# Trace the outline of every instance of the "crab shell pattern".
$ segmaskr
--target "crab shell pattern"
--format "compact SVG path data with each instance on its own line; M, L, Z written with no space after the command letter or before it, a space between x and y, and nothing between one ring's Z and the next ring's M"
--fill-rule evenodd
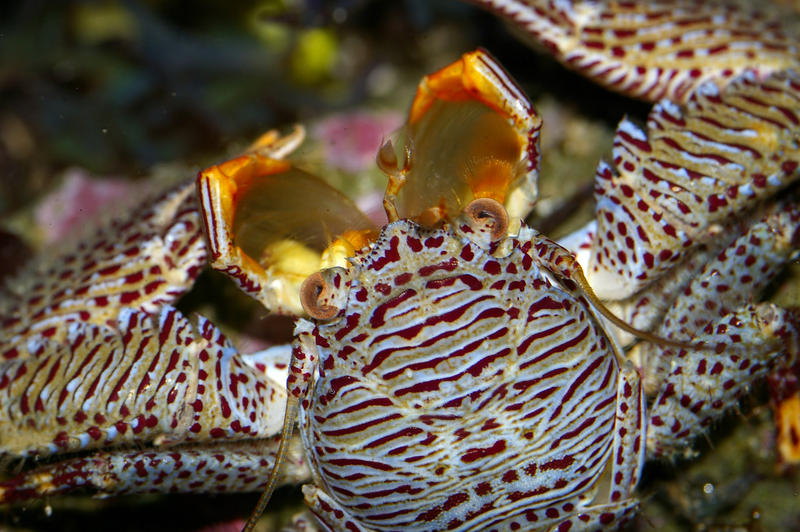
M305 490L314 512L333 529L344 528L350 519L366 528L380 530L464 529L479 530L548 527L580 513L583 524L615 522L638 505L627 497L644 459L643 406L637 373L629 368L623 372L602 324L571 283L548 270L537 252L558 248L526 227L519 235L481 246L471 225L429 231L408 220L387 225L376 242L355 257L351 268L325 271L325 304L341 307L333 320L298 322L294 357L318 359L318 375L300 413L300 427L318 488ZM588 507L612 454L616 479L610 490L613 504L599 511ZM345 515L332 521L332 507L343 509Z

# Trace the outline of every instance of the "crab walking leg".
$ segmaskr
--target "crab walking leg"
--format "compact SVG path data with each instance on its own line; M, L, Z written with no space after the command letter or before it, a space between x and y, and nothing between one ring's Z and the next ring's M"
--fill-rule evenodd
M614 444L615 453L612 459L612 490L609 498L611 503L615 503L631 497L634 490L638 483L645 458L645 448L643 440L647 428L645 397L639 371L631 364L627 363L621 369L621 377L618 383L616 423L615 427Z
M186 492L198 493L251 492L263 489L266 479L274 464L278 442L277 437L264 441L233 442L203 445L183 445L140 451L123 450L97 453L87 457L76 458L37 468L0 483L0 503L4 504L69 493L79 489L88 490L103 495ZM294 438L287 451L280 483L298 483L308 479L309 473L299 438Z
M279 532L319 532L318 522L308 510L305 510L294 515L286 525L281 528Z
M630 2L583 0L472 0L507 19L545 46L558 60L604 86L627 95L654 102L663 98L678 102L684 101L706 81L714 80L722 85L745 72L752 72L761 77L798 66L798 44L782 26L782 22L726 3L697 0Z
M269 437L278 432L285 398L284 388L247 363L222 334L205 319L200 319L196 328L175 309L166 306L156 319L141 311L123 308L115 328L88 324L72 324L65 345L52 346L47 340L27 343L32 353L0 364L0 393L5 423L0 439L0 453L9 457L53 454L130 443L152 442L156 444Z
M701 338L709 350L674 350L646 344L641 349L641 360L645 370L648 388L660 392L653 405L648 440L648 451L655 455L668 455L685 446L685 441L703 431L726 411L759 379L771 372L779 372L792 367L797 359L800 324L795 313L767 303L751 304L763 288L797 252L796 245L800 220L800 210L792 200L777 205L743 235L730 243L697 271L667 312L657 333L672 338ZM731 282L736 281L736 290L732 289Z
M639 501L632 495L638 483L645 460L645 448L643 440L646 424L646 406L639 371L630 364L621 367L617 393L617 407L611 467L609 498L607 503L594 505L583 508L550 530L557 532L568 530L612 530L623 527L638 511Z
M648 454L655 456L670 456L686 448L686 442L709 428L713 422L736 405L739 398L749 391L751 385L788 360L797 358L797 339L800 332L795 315L771 304L763 303L758 305L750 305L709 324L704 330L704 341L713 346L713 350L701 351L682 350L676 354L670 349L659 354L671 360L672 371L663 379L661 389L652 406L647 440Z
M304 485L302 489L306 503L311 513L316 517L318 524L322 525L322 530L329 532L371 532L371 529L365 527L335 500L315 485Z
M602 299L622 299L635 293L677 266L696 248L715 239L714 228L728 225L799 178L800 144L800 115L800 77L788 71L760 81L748 74L735 80L722 91L711 83L702 85L683 108L662 100L649 114L646 132L627 120L620 122L614 141L612 166L603 162L598 166L595 185L597 227L589 260L585 267L588 280Z
M19 359L30 354L25 346L30 339L45 338L53 345L63 342L73 324L87 323L100 324L114 323L121 308L128 307L151 313L156 312L162 305L171 303L189 288L206 262L201 222L191 185L182 185L142 204L128 216L113 221L90 238L56 256L44 255L0 289L0 360Z

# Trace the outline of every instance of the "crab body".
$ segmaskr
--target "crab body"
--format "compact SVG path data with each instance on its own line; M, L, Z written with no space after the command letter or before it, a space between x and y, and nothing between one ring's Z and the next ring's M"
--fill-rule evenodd
M322 500L329 497L360 525L378 530L462 528L472 530L506 529L513 524L546 529L572 514L584 514L612 454L616 455L614 434L623 424L635 429L634 457L644 449L638 404L623 414L619 404L629 402L617 384L623 377L609 339L588 305L562 286L531 251L532 238L511 238L490 250L482 248L453 230L425 230L410 222L401 221L387 226L371 249L355 257L353 268L333 274L327 281L342 293L343 307L338 317L325 323L299 322L296 349L312 346L320 371L300 415L303 438ZM636 470L642 464L626 455L625 468ZM321 500L313 510L327 520ZM628 376L629 394L639 381Z
M0 386L8 429L0 433L0 451L4 459L128 445L29 471L0 485L0 501L12 501L90 486L102 492L251 490L278 481L275 465L291 446L284 476L295 481L306 476L305 459L287 437L293 428L292 405L299 405L300 432L314 483L304 489L309 507L323 526L333 530L422 530L609 529L623 525L639 508L633 493L645 458L678 454L765 375L787 375L796 362L800 335L794 313L757 300L766 283L796 254L800 216L794 184L800 159L800 90L796 46L775 21L747 18L735 9L704 2L556 2L483 1L544 43L560 60L610 87L641 98L660 99L643 130L625 119L617 131L612 162L600 164L596 177L597 219L559 245L520 223L535 201L541 120L512 79L482 50L468 55L421 82L398 154L388 142L377 157L389 179L384 202L391 223L377 228L345 197L284 159L303 137L270 135L246 154L201 172L195 199L189 185L149 205L41 271L45 281L15 289L3 316ZM207 251L210 263L275 312L309 315L298 319L291 361L243 357L207 320L195 326L169 305L194 279ZM614 330L591 288L625 321L656 336L622 351L636 336ZM264 371L289 366L285 389ZM516 219L501 225L485 199ZM800 424L778 412L791 434ZM287 407L280 447L275 436ZM668 35L657 47L652 34Z

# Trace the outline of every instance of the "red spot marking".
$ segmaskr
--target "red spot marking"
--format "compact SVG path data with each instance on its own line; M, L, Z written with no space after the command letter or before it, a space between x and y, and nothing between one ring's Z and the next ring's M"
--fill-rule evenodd
M570 455L564 457L559 459L554 459L550 461L540 465L540 470L546 471L549 470L563 470L571 466L576 460Z
M512 470L507 471L502 475L501 480L504 482L509 483L517 481L519 477L516 471L512 469Z
M140 415L135 418L135 420L130 424L134 434L139 434L145 429L145 424L144 415Z
M469 498L467 494L462 492L451 495L445 502L442 506L444 511L447 511L467 501Z
M715 212L720 208L728 206L728 201L724 196L720 195L712 195L707 198L709 206L709 212Z
M127 275L124 279L124 283L127 284L134 284L140 282L143 278L144 277L143 272L139 271L132 274Z
M500 263L492 260L487 262L483 267L484 271L492 275L499 275L502 270Z
M417 252L418 252L422 250L422 244L420 240L416 238L409 236L406 238L407 244L412 251Z
M498 440L491 446L487 448L475 448L469 449L461 456L461 462L470 463L485 457L500 453L506 449L506 442L503 440Z
M139 290L135 290L121 293L119 297L120 304L125 305L129 304L137 300L140 296Z
M113 274L120 270L122 266L121 264L115 264L117 265L112 265L102 269L98 271L98 274L102 276L112 275Z
M435 237L431 237L427 238L424 242L425 247L430 248L438 248L443 244L444 240L444 236L439 236Z
M408 283L413 277L413 274L407 272L396 276L394 280L394 284L398 286Z
M156 289L160 286L167 283L163 280L157 280L149 283L145 285L144 290L145 294L149 295L156 291Z
M399 238L397 236L393 236L389 242L389 248L385 250L385 254L377 258L367 267L370 269L375 270L379 270L389 263L399 261L400 257L398 251Z
M433 265L425 266L419 269L418 273L424 277L429 276L439 270L451 272L455 270L458 266L458 261L454 258Z
M487 482L480 482L474 489L475 493L479 496L483 496L488 494L492 492L491 484Z

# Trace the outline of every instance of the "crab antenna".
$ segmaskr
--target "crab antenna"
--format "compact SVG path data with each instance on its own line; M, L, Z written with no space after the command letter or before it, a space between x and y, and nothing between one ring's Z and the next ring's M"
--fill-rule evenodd
M284 420L279 447L277 451L273 467L266 485L259 499L255 508L250 515L247 522L241 532L251 532L263 512L273 493L280 475L287 448L293 433L294 424L298 411L299 400L290 394L287 398Z
M660 345L681 349L693 350L705 349L705 346L686 342L682 342L661 337L646 331L639 330L626 322L617 316L609 309L605 305L595 294L586 278L580 265L575 260L574 268L570 276L580 287L589 303L593 306L606 318L614 325L640 339L645 340Z
M383 205L389 222L395 222L400 218L395 204L396 196L399 191L406 182L406 174L410 166L411 156L411 146L405 145L403 167L399 167L399 162L393 144L391 140L386 140L381 146L376 157L376 163L379 168L388 178L387 187L384 194Z

